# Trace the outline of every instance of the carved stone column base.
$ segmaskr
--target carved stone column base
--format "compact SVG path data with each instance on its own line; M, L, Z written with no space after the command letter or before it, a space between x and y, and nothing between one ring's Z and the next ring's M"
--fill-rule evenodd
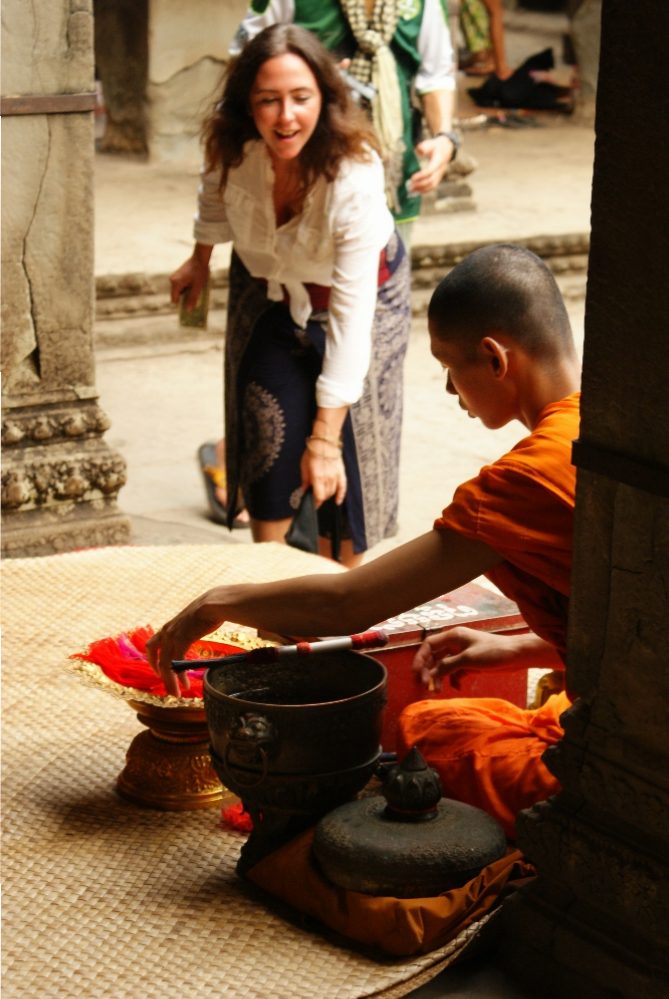
M29 557L56 553L80 548L129 543L131 521L117 510L116 498L126 479L125 460L103 442L102 435L110 423L94 399L55 399L29 405L13 405L7 400L2 429L3 456L2 479L2 554L6 557Z
M115 503L101 509L90 504L81 505L44 516L41 512L9 513L2 516L2 557L9 558L32 557L71 551L76 549L128 544L131 539L131 525L128 517L118 512Z

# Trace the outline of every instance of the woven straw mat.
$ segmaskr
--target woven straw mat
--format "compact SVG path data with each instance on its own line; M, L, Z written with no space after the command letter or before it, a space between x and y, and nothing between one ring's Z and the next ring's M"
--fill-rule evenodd
M233 872L243 837L220 828L218 808L187 812L161 812L121 801L113 789L131 739L143 728L125 702L83 683L63 668L68 656L98 638L146 624L158 627L196 595L218 582L266 580L331 570L334 564L277 544L255 545L109 548L31 559L5 560L2 567L4 587L3 749L4 859L3 999L26 996L54 999L165 997L272 997L278 999L355 999L370 996L404 996L450 963L477 931L474 926L445 948L414 960L385 960L367 956L281 918Z

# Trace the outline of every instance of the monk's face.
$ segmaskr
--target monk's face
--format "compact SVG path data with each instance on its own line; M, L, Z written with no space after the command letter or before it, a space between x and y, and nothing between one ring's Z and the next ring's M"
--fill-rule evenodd
M446 373L446 391L457 398L460 406L472 418L479 418L487 428L496 429L506 424L514 416L509 411L507 393L499 372L499 357L486 346L490 338L484 338L476 351L469 351L457 343L444 339L442 334L436 335L433 324L429 322L431 351Z

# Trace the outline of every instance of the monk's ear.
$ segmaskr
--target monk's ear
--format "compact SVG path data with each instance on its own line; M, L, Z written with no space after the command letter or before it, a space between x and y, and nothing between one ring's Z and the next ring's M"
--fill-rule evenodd
M490 336L486 336L480 342L480 347L490 364L493 374L497 378L504 378L508 371L508 349L498 340L494 337Z

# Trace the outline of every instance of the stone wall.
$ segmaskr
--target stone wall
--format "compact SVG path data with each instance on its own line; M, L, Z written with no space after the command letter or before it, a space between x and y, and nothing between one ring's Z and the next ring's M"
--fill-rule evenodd
M178 0L152 0L149 30L149 74L147 95L150 109L150 133L149 140L151 156L158 159L192 158L199 155L199 127L204 114L208 112L218 93L231 39L248 6L246 0L192 0L187 5Z
M2 551L9 555L33 555L88 545L128 540L128 521L117 513L116 496L125 479L124 459L109 450L101 437L109 423L97 403L92 346L93 285L93 21L90 0L64 0L58 5L46 0L27 5L20 0L6 0L3 7L2 144L3 215L2 240L2 346L3 388Z
M199 160L199 132L202 119L211 106L219 89L231 39L248 6L247 0L151 0L94 0L96 25L95 50L97 69L102 85L107 120L100 151L148 155L155 160Z

